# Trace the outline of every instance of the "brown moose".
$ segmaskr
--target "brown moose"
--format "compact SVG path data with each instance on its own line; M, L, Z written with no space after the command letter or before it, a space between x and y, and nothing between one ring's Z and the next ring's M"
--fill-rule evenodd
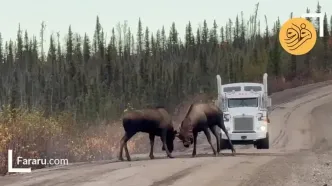
M123 148L125 148L126 156L128 161L131 161L127 145L128 140L136 134L136 133L141 132L148 133L150 141L150 153L149 157L154 160L153 150L154 146L154 142L155 136L159 136L163 144L162 150L165 150L168 157L173 158L172 154L171 154L174 148L174 144L173 142L177 133L177 132L173 127L172 120L170 114L162 107L156 107L154 108L149 108L141 110L138 110L126 113L123 118L123 126L125 133L121 140L119 156L119 160L122 161L124 160L122 156L123 152Z
M220 153L220 141L219 136L216 129L216 126L219 126L225 133L228 138L229 143L231 147L232 153L235 156L235 150L231 141L229 137L228 132L225 128L223 117L223 112L216 106L212 104L202 103L193 103L190 107L185 117L180 126L179 132L177 136L183 143L184 146L188 148L190 144L194 144L192 155L194 158L196 155L196 151L197 137L198 133L202 131L204 132L211 147L215 156ZM211 136L208 130L209 128L216 138L217 144L217 152L212 144L211 140Z

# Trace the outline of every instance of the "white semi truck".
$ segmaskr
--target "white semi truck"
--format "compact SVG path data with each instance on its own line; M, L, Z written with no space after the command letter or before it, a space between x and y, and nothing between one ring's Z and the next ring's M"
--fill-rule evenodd
M267 72L263 76L263 83L248 83L244 82L240 83L233 83L222 85L221 77L217 74L218 92L218 105L224 113L224 120L225 126L231 140L234 145L242 145L253 144L258 149L269 149L269 125L270 121L268 115L268 108L272 105L271 99L268 95L267 84ZM221 130L220 134L221 144L221 149L226 149L230 147L225 133Z

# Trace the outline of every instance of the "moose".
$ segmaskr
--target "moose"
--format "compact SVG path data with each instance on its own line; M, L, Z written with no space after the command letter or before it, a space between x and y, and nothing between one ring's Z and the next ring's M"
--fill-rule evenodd
M212 149L215 156L220 153L220 141L216 126L222 129L225 133L227 137L232 151L232 155L234 156L236 152L231 141L229 137L228 132L225 127L223 117L223 112L216 106L212 104L204 103L195 103L190 105L189 109L179 128L179 131L176 136L183 142L184 147L188 148L192 144L194 145L192 154L192 158L196 156L196 151L197 137L198 133L202 131L204 132L209 143ZM209 128L216 138L217 144L217 152L212 144L211 140L211 136L208 130Z
M164 151L166 151L167 156L170 158L174 158L171 154L174 148L174 144L173 142L177 133L174 129L172 121L171 116L163 106L157 106L159 107L149 108L128 112L125 114L122 120L125 133L121 140L120 145L119 160L124 161L122 154L123 154L123 148L125 148L126 157L128 161L131 161L127 145L127 143L136 133L141 132L149 134L150 144L150 153L149 155L150 159L154 159L153 151L154 147L154 142L155 136L159 136L163 144L162 149Z

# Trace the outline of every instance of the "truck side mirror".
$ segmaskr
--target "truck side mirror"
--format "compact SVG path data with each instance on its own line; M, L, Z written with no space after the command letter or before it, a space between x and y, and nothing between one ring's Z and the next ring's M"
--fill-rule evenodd
M271 97L268 97L267 103L267 107L271 107L272 105L272 101Z

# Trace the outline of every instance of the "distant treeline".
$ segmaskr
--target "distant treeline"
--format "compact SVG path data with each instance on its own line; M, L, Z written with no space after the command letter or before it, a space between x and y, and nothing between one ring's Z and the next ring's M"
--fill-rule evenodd
M255 12L246 20L241 13L233 20L220 24L214 21L213 25L208 26L205 20L201 28L193 30L190 21L186 27L186 33L183 42L180 38L175 23L171 24L170 33L165 33L164 27L157 31L152 33L147 26L143 26L143 20L138 21L138 33L132 33L126 23L118 25L111 30L111 38L107 42L99 17L97 17L94 37L76 35L69 25L66 42L66 47L62 48L59 33L48 38L44 38L45 23L42 23L40 38L28 36L28 32L18 28L16 41L3 41L0 34L0 104L27 110L38 109L45 111L45 116L52 115L65 111L73 113L76 120L89 121L97 119L113 119L118 117L129 105L135 108L141 108L147 105L165 105L171 109L188 96L198 93L216 93L216 74L221 74L224 83L243 81L261 81L263 72L268 72L270 82L276 79L285 79L290 82L296 79L308 80L318 76L330 73L332 65L332 18L324 17L324 37L318 39L315 47L311 52L303 56L293 56L285 52L281 47L278 40L278 35L281 24L277 19L273 25L267 26L267 18L263 21L257 20L258 3ZM49 39L50 43L48 52L44 56L43 41ZM272 91L276 91L276 83L269 86ZM321 12L321 8L318 3L315 12ZM317 26L318 20L309 20ZM261 32L261 27L266 27L265 31Z

